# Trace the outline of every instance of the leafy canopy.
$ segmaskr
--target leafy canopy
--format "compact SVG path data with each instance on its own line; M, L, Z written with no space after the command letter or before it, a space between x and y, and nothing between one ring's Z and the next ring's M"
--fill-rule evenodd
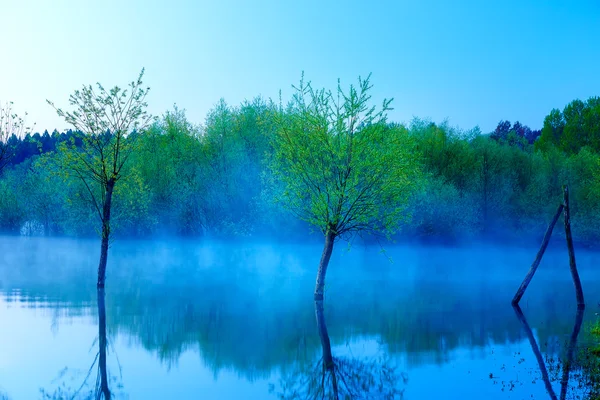
M66 168L67 174L72 173L84 183L96 210L103 220L102 209L105 202L108 187L114 187L115 183L123 177L123 169L135 148L137 135L148 126L152 118L146 111L147 105L145 99L150 89L142 87L143 68L138 79L129 83L129 90L117 87L107 90L98 82L96 90L91 85L83 86L82 90L77 90L68 98L73 111L65 111L55 106L53 102L47 101L67 122L75 127L78 135L72 142L62 146L63 164ZM81 146L76 145L79 140Z
M0 172L9 163L11 158L13 155L13 149L8 141L13 137L20 138L24 133L27 134L31 131L31 128L26 126L23 118L18 116L12 109L13 105L13 102L9 102L4 105L0 104Z
M341 88L339 80L336 92L315 89L302 77L291 102L278 118L275 142L274 172L285 188L283 195L284 204L296 215L321 230L324 234L331 233L335 236L348 236L361 232L391 234L395 231L404 214L417 168L417 157L413 155L414 143L403 126L389 125L386 120L391 100L384 100L381 109L371 105L369 76L364 80L359 78L358 87L351 85L347 93Z

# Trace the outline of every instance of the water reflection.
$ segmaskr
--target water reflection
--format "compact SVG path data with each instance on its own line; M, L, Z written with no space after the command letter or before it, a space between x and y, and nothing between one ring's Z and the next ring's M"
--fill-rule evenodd
M50 394L44 389L41 390L44 399L54 400L63 399L80 399L111 400L112 394L109 385L110 381L107 366L107 352L108 346L106 320L105 288L97 288L98 335L97 340L98 350L90 367L82 383L77 389L67 388L64 382ZM97 370L96 379L92 389L90 387L90 378L95 367ZM68 370L64 369L58 376L63 378L68 374ZM116 383L116 378L112 380Z
M394 265L374 250L352 249L351 253L333 255L325 310L304 293L312 293L318 248L248 245L121 243L115 245L106 304L93 285L97 259L93 252L96 247L74 246L72 241L30 240L24 248L0 243L0 253L15 254L20 250L33 260L13 261L10 268L0 268L0 318L11 322L11 329L0 331L0 375L54 389L49 383L64 365L79 367L77 379L62 379L78 390L96 353L98 357L86 388L94 396L96 371L101 392L100 351L87 352L94 337L105 351L105 381L113 399L120 389L109 372L118 372L112 347L117 347L127 373L127 391L133 398L170 397L177 386L177 398L192 398L199 391L214 390L207 398L245 398L254 389L256 398L265 398L269 383L294 375L289 381L305 393L325 381L333 391L334 376L338 392L345 391L340 373L347 370L351 376L381 376L371 361L348 353L348 349L379 343L381 365L389 365L390 359L410 374L411 384L406 387L406 398L442 397L434 388L446 388L458 398L472 398L484 393L486 398L503 398L487 377L502 365L512 363L512 354L525 349L527 362L504 374L508 380L525 371L537 371L537 365L515 313L507 306L522 275L520 266L530 263L530 251L494 251L479 253L470 249L389 249ZM528 316L540 344L565 336L573 331L572 283L563 266L549 254L546 267L527 292ZM596 256L581 256L581 271L592 298L600 298L600 280ZM521 398L546 396L543 386L521 378L525 386ZM14 399L35 397L17 394L26 384L6 384L4 388ZM52 366L49 373L33 368L43 360ZM35 343L19 340L35 330ZM37 353L36 360L21 361L23 355ZM109 340L101 343L103 323ZM54 330L49 329L48 316L57 323ZM544 357L555 355L552 349L543 349ZM150 388L147 377L151 375L154 386ZM77 350L68 341L80 342ZM82 262L89 253L91 262Z
M111 400L111 393L109 389L106 361L107 344L106 327L106 317L105 296L105 292L104 288L97 288L99 328L99 341L98 339L99 351L98 353L99 357L99 377L100 383L96 385L95 394L95 398L98 399L104 398L106 400Z
M387 399L391 400L403 398L404 389L400 387L406 385L407 379L406 374L399 374L388 358L381 354L377 357L358 357L351 354L334 356L332 352L331 343L325 319L323 300L315 300L315 307L316 322L322 349L322 355L314 365L307 364L299 366L281 380L281 391L278 395L280 399L298 400L313 399Z
M577 343L577 339L579 335L583 321L584 312L584 308L578 308L577 311L573 328L567 347L566 357L558 366L562 371L562 375L560 381L561 388L560 393L560 400L565 400L566 398L571 370L574 364L574 356ZM552 400L558 400L550 379L544 358L541 352L532 330L526 318L519 305L514 305L513 307L518 319L521 323L526 334L538 364L546 390Z

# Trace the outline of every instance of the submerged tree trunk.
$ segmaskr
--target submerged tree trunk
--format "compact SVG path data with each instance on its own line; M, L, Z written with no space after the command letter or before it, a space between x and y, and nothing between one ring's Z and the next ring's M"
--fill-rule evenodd
M315 300L323 300L324 296L324 287L327 268L329 263L333 248L335 239L335 235L332 229L329 228L325 236L325 242L324 247L319 265L316 282L314 297Z
M111 178L107 183L106 188L105 199L103 207L102 222L102 227L101 250L98 272L97 288L104 288L105 284L105 277L107 262L110 233L110 225L111 209L112 197L115 184L115 180Z
M106 362L106 350L107 346L106 331L106 320L105 297L105 293L103 288L98 288L98 293L97 297L98 301L99 331L99 358L100 380L100 392L97 396L98 400L103 395L106 400L111 400L111 394L108 386L108 382Z
M567 245L568 249L570 269L576 293L578 308L584 308L585 306L583 293L579 275L577 270L574 249L570 224L570 215L569 198L568 187L564 186L564 221Z
M337 380L334 362L331 350L330 340L327 329L324 316L324 309L323 300L315 300L315 310L318 330L323 352L323 385L328 372L331 375L334 398L338 400L338 389Z
M565 360L562 367L563 372L561 379L561 388L560 399L565 400L567 395L568 383L572 366L574 361L574 353L576 348L577 340L582 325L584 312L584 308L578 307L574 326L567 349L566 359Z

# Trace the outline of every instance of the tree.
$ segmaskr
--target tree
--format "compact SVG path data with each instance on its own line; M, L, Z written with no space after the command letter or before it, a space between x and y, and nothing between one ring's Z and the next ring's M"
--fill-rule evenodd
M495 130L490 135L491 138L498 141L502 140L506 140L507 136L511 129L511 122L509 121L500 121L497 126Z
M516 146L522 148L526 147L527 144L533 144L542 132L538 130L532 130L528 126L524 125L517 121L511 126L510 121L500 121L494 131L490 135L491 138L499 142L507 142L512 146Z
M315 299L322 299L326 272L335 241L339 238L349 238L358 233L389 234L395 231L405 212L411 189L413 176L417 169L413 142L405 128L398 126L391 126L386 123L386 116L391 100L384 100L381 110L369 105L371 99L369 78L359 81L358 87L351 86L346 94L339 84L335 94L324 89L316 90L302 79L286 112L281 112L278 120L275 141L274 172L285 188L282 197L286 206L296 215L319 229L326 237L316 281Z
M55 106L53 102L47 101L68 123L74 126L83 143L81 149L77 148L75 140L63 146L65 172L74 174L84 185L101 222L101 252L98 273L97 288L104 288L109 241L111 233L110 229L112 201L115 185L125 176L123 168L127 163L135 147L136 138L148 125L151 119L146 110L147 106L145 99L150 88L142 88L142 79L144 72L143 68L138 79L129 84L129 91L116 86L108 91L98 82L96 91L91 85L85 86L70 96L69 103L75 110L65 111Z
M205 212L208 228L226 235L234 235L249 236L255 233L253 223L258 220L256 216L259 196L265 187L262 174L267 163L266 156L269 152L273 136L273 130L271 125L272 117L277 111L276 105L264 102L260 97L250 101L246 101L237 107L230 107L223 99L210 111L206 119L202 143L207 165L204 180L212 183L204 202Z
M185 114L185 110L180 109L175 106L172 111L168 111L148 129L141 141L139 151L135 154L134 165L139 171L151 194L150 201L155 210L162 210L158 215L158 224L163 232L187 235L199 234L203 227L203 216L200 209L204 199L204 180L199 177L204 157L202 151L200 139L200 129L189 122Z
M600 151L600 97L590 97L587 101L575 100L566 105L562 112L557 109L553 109L548 116L545 117L544 124L539 142L536 147L546 152L551 144L563 151L569 154L576 154L582 147L589 146L596 152Z
M29 133L30 129L29 127L25 127L23 118L19 117L12 109L13 103L9 102L3 106L0 104L0 174L5 166L11 161L13 154L13 149L11 143L12 138L18 139L25 133Z

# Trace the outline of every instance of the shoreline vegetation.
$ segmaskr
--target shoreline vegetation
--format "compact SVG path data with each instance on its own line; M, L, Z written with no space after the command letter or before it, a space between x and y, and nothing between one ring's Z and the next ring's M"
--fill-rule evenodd
M574 100L561 110L551 110L539 132L517 122L501 121L494 132L484 134L477 128L465 130L416 118L406 125L384 121L389 131L400 132L409 139L411 161L420 166L404 208L407 217L400 220L391 238L400 242L459 244L472 242L539 243L556 207L561 203L562 185L567 184L571 192L573 237L576 245L596 248L600 237L600 99L595 97L586 101ZM168 236L237 239L275 238L295 241L310 237L311 227L282 207L284 184L274 169L278 124L290 109L258 97L234 107L221 100L208 114L203 124L194 124L187 119L185 111L174 106L142 132L135 131L125 140L135 139L136 146L123 170L124 180L115 189L113 204L113 234L117 237L147 238ZM61 162L67 148L82 148L82 134L76 131L31 133L21 130L10 135L3 129L2 147L9 155L0 176L0 230L2 234L89 237L98 236L95 211L84 186L75 176L64 173ZM378 237L363 239L378 242Z

